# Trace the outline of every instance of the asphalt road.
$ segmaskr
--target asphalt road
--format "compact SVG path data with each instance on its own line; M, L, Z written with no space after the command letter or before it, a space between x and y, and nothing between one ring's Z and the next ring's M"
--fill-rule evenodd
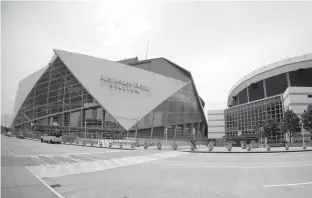
M153 197L178 197L187 198L191 197L242 198L246 197L261 198L265 197L302 198L310 198L312 194L312 152L292 153L235 154L209 153L193 153L166 151L148 150L125 151L123 150L79 147L68 145L56 145L46 144L30 140L19 140L12 138L2 137L2 193L3 197L31 197L30 192L40 194L36 197L57 197L55 193L60 197L72 198L81 197L134 198ZM14 194L11 189L20 192ZM26 183L29 179L30 184Z

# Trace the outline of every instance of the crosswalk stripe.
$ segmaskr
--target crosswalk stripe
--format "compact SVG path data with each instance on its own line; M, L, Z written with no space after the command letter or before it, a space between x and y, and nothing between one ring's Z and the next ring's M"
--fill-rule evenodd
M43 164L38 160L34 157L36 156L31 156L32 159L41 166L45 165Z
M67 164L67 162L59 161L54 158L56 157L51 156L47 156L47 157L56 162L62 164Z
M39 159L39 157L35 156L33 157L41 163L41 164L46 165L51 165L49 164L44 162L43 160Z
M83 160L74 159L73 157L69 156L63 156L64 158L77 162L86 162Z
M95 156L94 156L86 154L85 154L81 156L88 158L92 160L94 160L103 159Z
M113 160L118 166L122 166L124 165L120 163L118 159L113 159Z
M74 163L63 165L38 166L33 166L29 167L34 174L40 178L47 177L51 178L56 177L86 173L110 169L132 165L138 164L146 162L156 161L159 158L155 158L155 155L146 155L144 156L138 156L121 158L105 160L91 161L80 163ZM185 154L185 153L172 152L170 153L164 153L161 158L164 159L169 157L173 157ZM68 157L70 156L65 156ZM73 159L76 160L78 159Z

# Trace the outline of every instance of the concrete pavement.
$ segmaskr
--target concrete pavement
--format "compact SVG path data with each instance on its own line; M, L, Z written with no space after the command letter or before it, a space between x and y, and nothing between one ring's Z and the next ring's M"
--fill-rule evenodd
M29 140L21 140L14 138L2 137L2 184L2 190L6 197L36 197L39 193L40 197L91 197L126 198L161 197L217 197L237 197L241 198L248 197L260 198L265 197L294 197L307 198L311 196L312 188L312 152L286 153L233 153L224 155L220 153L201 153L177 152L171 149L165 150L147 149L125 150L74 146L68 145L52 145ZM207 149L205 146L198 149ZM30 180L30 186L26 182Z
M44 181L49 184L60 184L60 188L55 189L67 198L84 197L118 198L122 197L135 198L148 197L152 198L165 197L179 197L183 198L198 197L231 198L235 197L243 198L252 197L257 198L272 197L295 198L293 197L308 198L311 196L312 184L312 157L311 153L304 153L300 154L296 153L263 155L247 154L245 157L239 154L227 155L230 159L223 158L218 154L196 154L188 153L184 155L138 164L134 166L126 166L97 172L49 178L44 178Z
M47 189L48 188L30 172L24 167L27 165L32 165L31 160L26 158L16 158L10 154L7 150L5 146L7 146L13 138L1 136L1 197L6 198L36 198L36 197L40 198L44 197L49 198L55 198L59 197L54 194L54 193Z

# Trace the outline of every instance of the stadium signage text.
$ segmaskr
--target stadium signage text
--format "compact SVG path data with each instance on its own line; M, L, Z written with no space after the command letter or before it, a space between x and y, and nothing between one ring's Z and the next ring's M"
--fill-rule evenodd
M148 91L150 91L150 88L141 84L140 84L137 82L131 82L126 80L122 80L115 78L108 77L101 75L100 80L101 82L105 82L110 84L110 88L113 88L121 90L126 91L137 93L139 93L139 90Z

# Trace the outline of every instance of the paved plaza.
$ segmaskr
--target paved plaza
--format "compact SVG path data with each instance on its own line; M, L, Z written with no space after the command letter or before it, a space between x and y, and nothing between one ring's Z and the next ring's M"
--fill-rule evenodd
M23 140L2 136L1 143L2 151L1 155L2 183L1 189L2 197L14 197L18 198L29 197L49 197L53 198L62 197L71 198L82 197L89 198L100 197L114 198L177 197L186 198L195 197L236 198L253 197L259 198L268 197L279 197L288 198L295 197L306 198L311 197L312 187L312 152L268 153L202 153L182 152L190 149L184 148L174 152L170 149L158 150L154 148L129 150L102 148L84 147L71 145L49 144L31 140ZM206 147L199 147L197 151L208 151ZM226 148L215 148L215 151L219 150ZM232 148L238 150L242 148Z

